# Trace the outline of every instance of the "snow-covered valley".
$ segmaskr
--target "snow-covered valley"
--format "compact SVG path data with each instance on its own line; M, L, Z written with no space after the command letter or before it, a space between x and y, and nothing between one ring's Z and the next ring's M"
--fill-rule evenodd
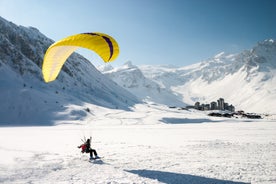
M6 183L167 183L171 184L196 183L276 183L276 124L274 120L227 119L210 117L201 112L181 111L174 109L170 109L164 106L150 106L138 105L130 112L119 110L101 109L92 116L84 121L67 122L56 126L22 127L0 127L0 153L1 157L0 166L0 183ZM81 144L81 139L85 136L92 136L92 145L103 158L92 163L88 162L89 154L81 154L77 146Z

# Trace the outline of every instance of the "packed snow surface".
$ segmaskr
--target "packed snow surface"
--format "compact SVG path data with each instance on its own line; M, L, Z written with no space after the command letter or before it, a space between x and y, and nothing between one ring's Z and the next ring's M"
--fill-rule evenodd
M0 134L0 183L107 183L167 183L171 184L184 183L276 183L276 127L275 116L260 120L240 119L229 119L210 117L201 112L173 109L159 105L136 105L131 111L106 109L95 106L93 114L84 121L77 120L65 122L61 121L55 126L13 127L0 127ZM92 136L92 147L104 158L88 163L89 154L81 154L78 148L84 136L88 137Z

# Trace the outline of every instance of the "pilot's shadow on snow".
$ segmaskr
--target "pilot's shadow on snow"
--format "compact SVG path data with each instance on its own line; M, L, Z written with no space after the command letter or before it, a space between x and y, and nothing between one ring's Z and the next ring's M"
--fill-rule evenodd
M181 124L196 123L214 122L217 122L209 119L197 119L181 118L173 118L169 117L171 118L162 118L160 121L167 124Z
M92 162L90 163L102 165L104 164L108 164L106 163L101 160L93 160L89 162Z
M162 182L168 184L202 184L246 184L242 182L237 182L225 180L221 180L212 178L208 178L200 176L195 176L193 175L176 173L160 171L150 170L125 170L128 172L139 175L139 176L152 179L157 180L160 182Z

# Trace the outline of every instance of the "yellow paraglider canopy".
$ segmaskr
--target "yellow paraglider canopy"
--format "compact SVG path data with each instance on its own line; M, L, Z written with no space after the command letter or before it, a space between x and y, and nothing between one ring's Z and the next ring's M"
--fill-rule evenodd
M67 37L56 42L50 46L47 50L45 54L44 59L42 66L42 72L44 80L47 83L55 80L57 77L63 65L67 59L74 51L80 47L86 48L91 50L95 52L102 58L104 62L108 62L112 61L118 57L119 51L119 47L117 43L113 38L108 35L101 33L82 33Z

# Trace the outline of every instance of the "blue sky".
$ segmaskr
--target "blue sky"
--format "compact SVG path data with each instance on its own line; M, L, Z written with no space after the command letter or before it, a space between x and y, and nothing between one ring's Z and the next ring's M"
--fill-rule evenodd
M36 27L44 34L48 37L56 41L70 35L85 32L102 32L110 35L116 39L120 47L120 54L117 60L113 61L115 66L130 60L136 65L150 64L148 65L169 64L180 66L186 66L209 58L223 51L230 53L236 53L246 49L250 49L259 41L266 39L276 39L276 0L46 0L0 0L0 16L19 25ZM85 50L80 50L96 66L102 63L94 53Z

